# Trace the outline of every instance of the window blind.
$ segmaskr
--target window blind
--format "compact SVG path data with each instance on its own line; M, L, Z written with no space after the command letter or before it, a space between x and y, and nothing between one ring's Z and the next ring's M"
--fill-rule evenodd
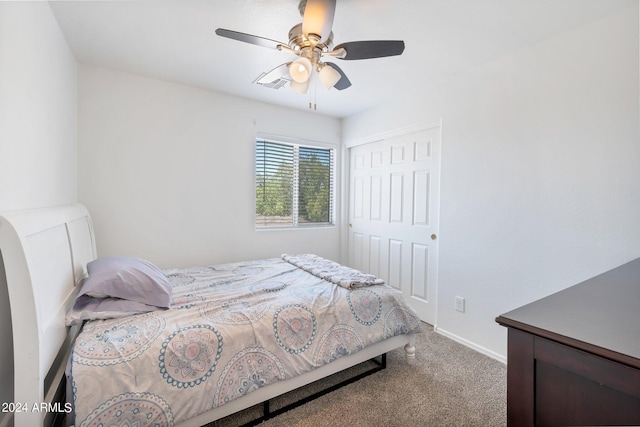
M333 224L334 198L334 150L330 148L317 147L258 139L256 143L256 227L294 227L308 225Z

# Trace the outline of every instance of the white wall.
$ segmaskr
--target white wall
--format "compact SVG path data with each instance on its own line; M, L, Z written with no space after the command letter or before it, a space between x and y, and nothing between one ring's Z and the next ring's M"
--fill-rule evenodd
M339 258L338 227L279 231L256 231L254 225L255 199L254 168L255 134L259 132L336 144L340 143L340 121L313 113L296 111L149 78L84 65L79 67L79 200L87 206L93 217L99 255L134 255L148 259L163 267L181 267L278 256L282 253L313 252L332 259Z
M77 78L76 62L47 3L43 2L24 3L16 2L1 2L0 7L0 211L42 207L73 203L77 200ZM6 280L0 265L0 343L0 402L11 402L13 394L13 367L11 325Z
M438 330L498 358L506 357L506 330L493 322L496 316L640 256L640 141L638 127L638 5L555 37L523 51L457 75L442 89L441 103L427 107L398 100L382 108L345 119L342 130L346 141L365 137L378 118L388 117L379 132L443 117L439 286L437 324ZM466 314L454 310L454 296L466 297Z
M77 75L76 62L47 3L37 2L26 4L18 2L1 2L0 10L0 211L51 206L75 202L77 197Z

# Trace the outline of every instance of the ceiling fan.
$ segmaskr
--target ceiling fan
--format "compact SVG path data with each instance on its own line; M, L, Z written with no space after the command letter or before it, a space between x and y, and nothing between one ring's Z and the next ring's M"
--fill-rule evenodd
M404 50L404 42L400 40L381 40L348 42L333 46L333 35L332 28L337 0L301 0L298 7L303 21L290 29L288 44L258 36L220 28L215 31L217 35L231 39L295 54L299 57L293 61L282 64L259 78L265 82L272 82L285 78L290 81L291 88L300 93L307 93L312 74L315 70L320 81L328 90L332 87L340 91L351 86L351 82L339 66L332 62L324 62L323 58L334 58L346 60L357 60L393 56L402 54Z

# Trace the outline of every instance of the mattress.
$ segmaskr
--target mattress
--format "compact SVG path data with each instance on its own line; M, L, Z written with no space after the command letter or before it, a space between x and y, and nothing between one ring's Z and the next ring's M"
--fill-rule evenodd
M72 386L76 426L121 425L173 425L225 404L262 387L297 376L392 336L420 331L420 320L405 303L400 292L384 283L350 289L337 285L278 258L272 259L164 271L173 289L172 308L121 318L87 322L76 340L71 359Z

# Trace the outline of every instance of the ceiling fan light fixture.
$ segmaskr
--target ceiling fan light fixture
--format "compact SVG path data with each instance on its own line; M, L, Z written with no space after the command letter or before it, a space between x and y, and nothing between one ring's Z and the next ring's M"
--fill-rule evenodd
M216 29L216 34L222 37L290 53L298 56L295 61L282 64L267 73L263 73L255 82L264 86L281 87L288 82L295 92L303 94L308 92L311 80L314 80L309 103L310 108L315 109L315 100L317 89L316 77L314 71L318 74L317 78L327 90L333 87L341 91L350 87L351 83L347 76L335 62L323 62L324 57L345 60L358 60L402 55L405 47L403 40L370 40L346 42L334 47L332 30L337 0L299 0L298 9L302 17L302 22L293 26L289 32L289 42L285 43L254 35L221 28Z
M315 35L319 41L324 41L328 38L332 28L336 4L336 0L306 0L304 7L304 12L302 26L303 33L309 40L311 35Z
M293 79L290 83L290 87L296 92L301 94L305 94L307 92L309 85L309 80L308 80L304 82L297 82Z
M319 79L327 90L333 87L341 78L341 74L332 67L326 64L320 69L318 75Z
M312 66L311 62L308 58L304 57L300 57L291 63L289 67L289 73L294 82L303 83L308 82L312 71Z

